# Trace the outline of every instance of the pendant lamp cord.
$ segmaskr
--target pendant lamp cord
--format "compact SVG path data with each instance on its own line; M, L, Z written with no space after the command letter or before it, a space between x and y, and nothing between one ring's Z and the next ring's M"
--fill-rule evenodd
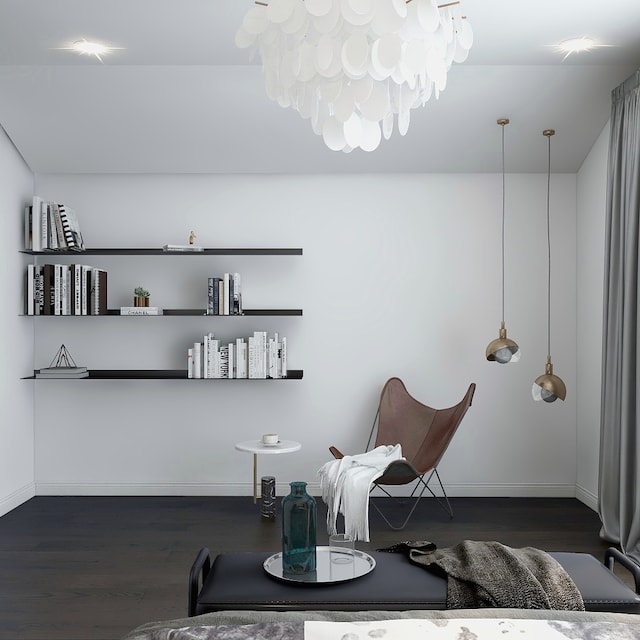
M505 124L502 124L502 227L501 231L502 259L502 321L505 322L505 137L504 130Z
M547 298L547 313L548 355L549 357L551 352L550 345L551 341L550 334L550 328L551 324L550 319L551 314L550 310L551 306L551 253L550 230L550 180L551 172L550 168L551 158L551 136L548 135L548 161L547 184L547 238L548 260Z

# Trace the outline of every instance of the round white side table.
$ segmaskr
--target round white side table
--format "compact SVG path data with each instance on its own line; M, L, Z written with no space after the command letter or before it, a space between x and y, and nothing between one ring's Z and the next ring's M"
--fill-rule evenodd
M270 455L295 452L301 449L301 443L291 440L281 440L275 445L264 445L261 440L248 440L236 444L235 449L244 452L248 452L253 454L253 500L255 504L257 500L257 456L263 454Z

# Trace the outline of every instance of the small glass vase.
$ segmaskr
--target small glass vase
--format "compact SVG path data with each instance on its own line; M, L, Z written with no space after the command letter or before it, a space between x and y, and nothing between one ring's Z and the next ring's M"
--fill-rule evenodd
M291 493L282 499L282 556L283 574L304 574L314 572L316 568L316 528L317 508L315 499L306 492L307 482L298 481L290 483Z

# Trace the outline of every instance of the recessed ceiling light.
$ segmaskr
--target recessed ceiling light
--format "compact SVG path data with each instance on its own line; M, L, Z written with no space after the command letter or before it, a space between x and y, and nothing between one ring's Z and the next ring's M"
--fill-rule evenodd
M115 50L122 49L119 47L114 47L102 44L97 42L89 41L83 38L74 42L68 47L62 47L61 50L67 50L74 51L82 55L94 56L102 62L102 56L110 53Z
M567 54L563 59L566 59L571 54L591 51L597 48L611 46L609 45L598 43L595 39L585 36L582 37L569 39L555 45L550 45L559 52Z

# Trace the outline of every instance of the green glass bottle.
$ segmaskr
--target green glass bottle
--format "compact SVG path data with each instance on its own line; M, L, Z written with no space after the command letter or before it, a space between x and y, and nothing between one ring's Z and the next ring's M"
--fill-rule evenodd
M282 499L282 552L283 574L303 574L310 573L316 570L316 525L317 509L315 499L306 492L307 482L298 481L290 483L291 493Z

